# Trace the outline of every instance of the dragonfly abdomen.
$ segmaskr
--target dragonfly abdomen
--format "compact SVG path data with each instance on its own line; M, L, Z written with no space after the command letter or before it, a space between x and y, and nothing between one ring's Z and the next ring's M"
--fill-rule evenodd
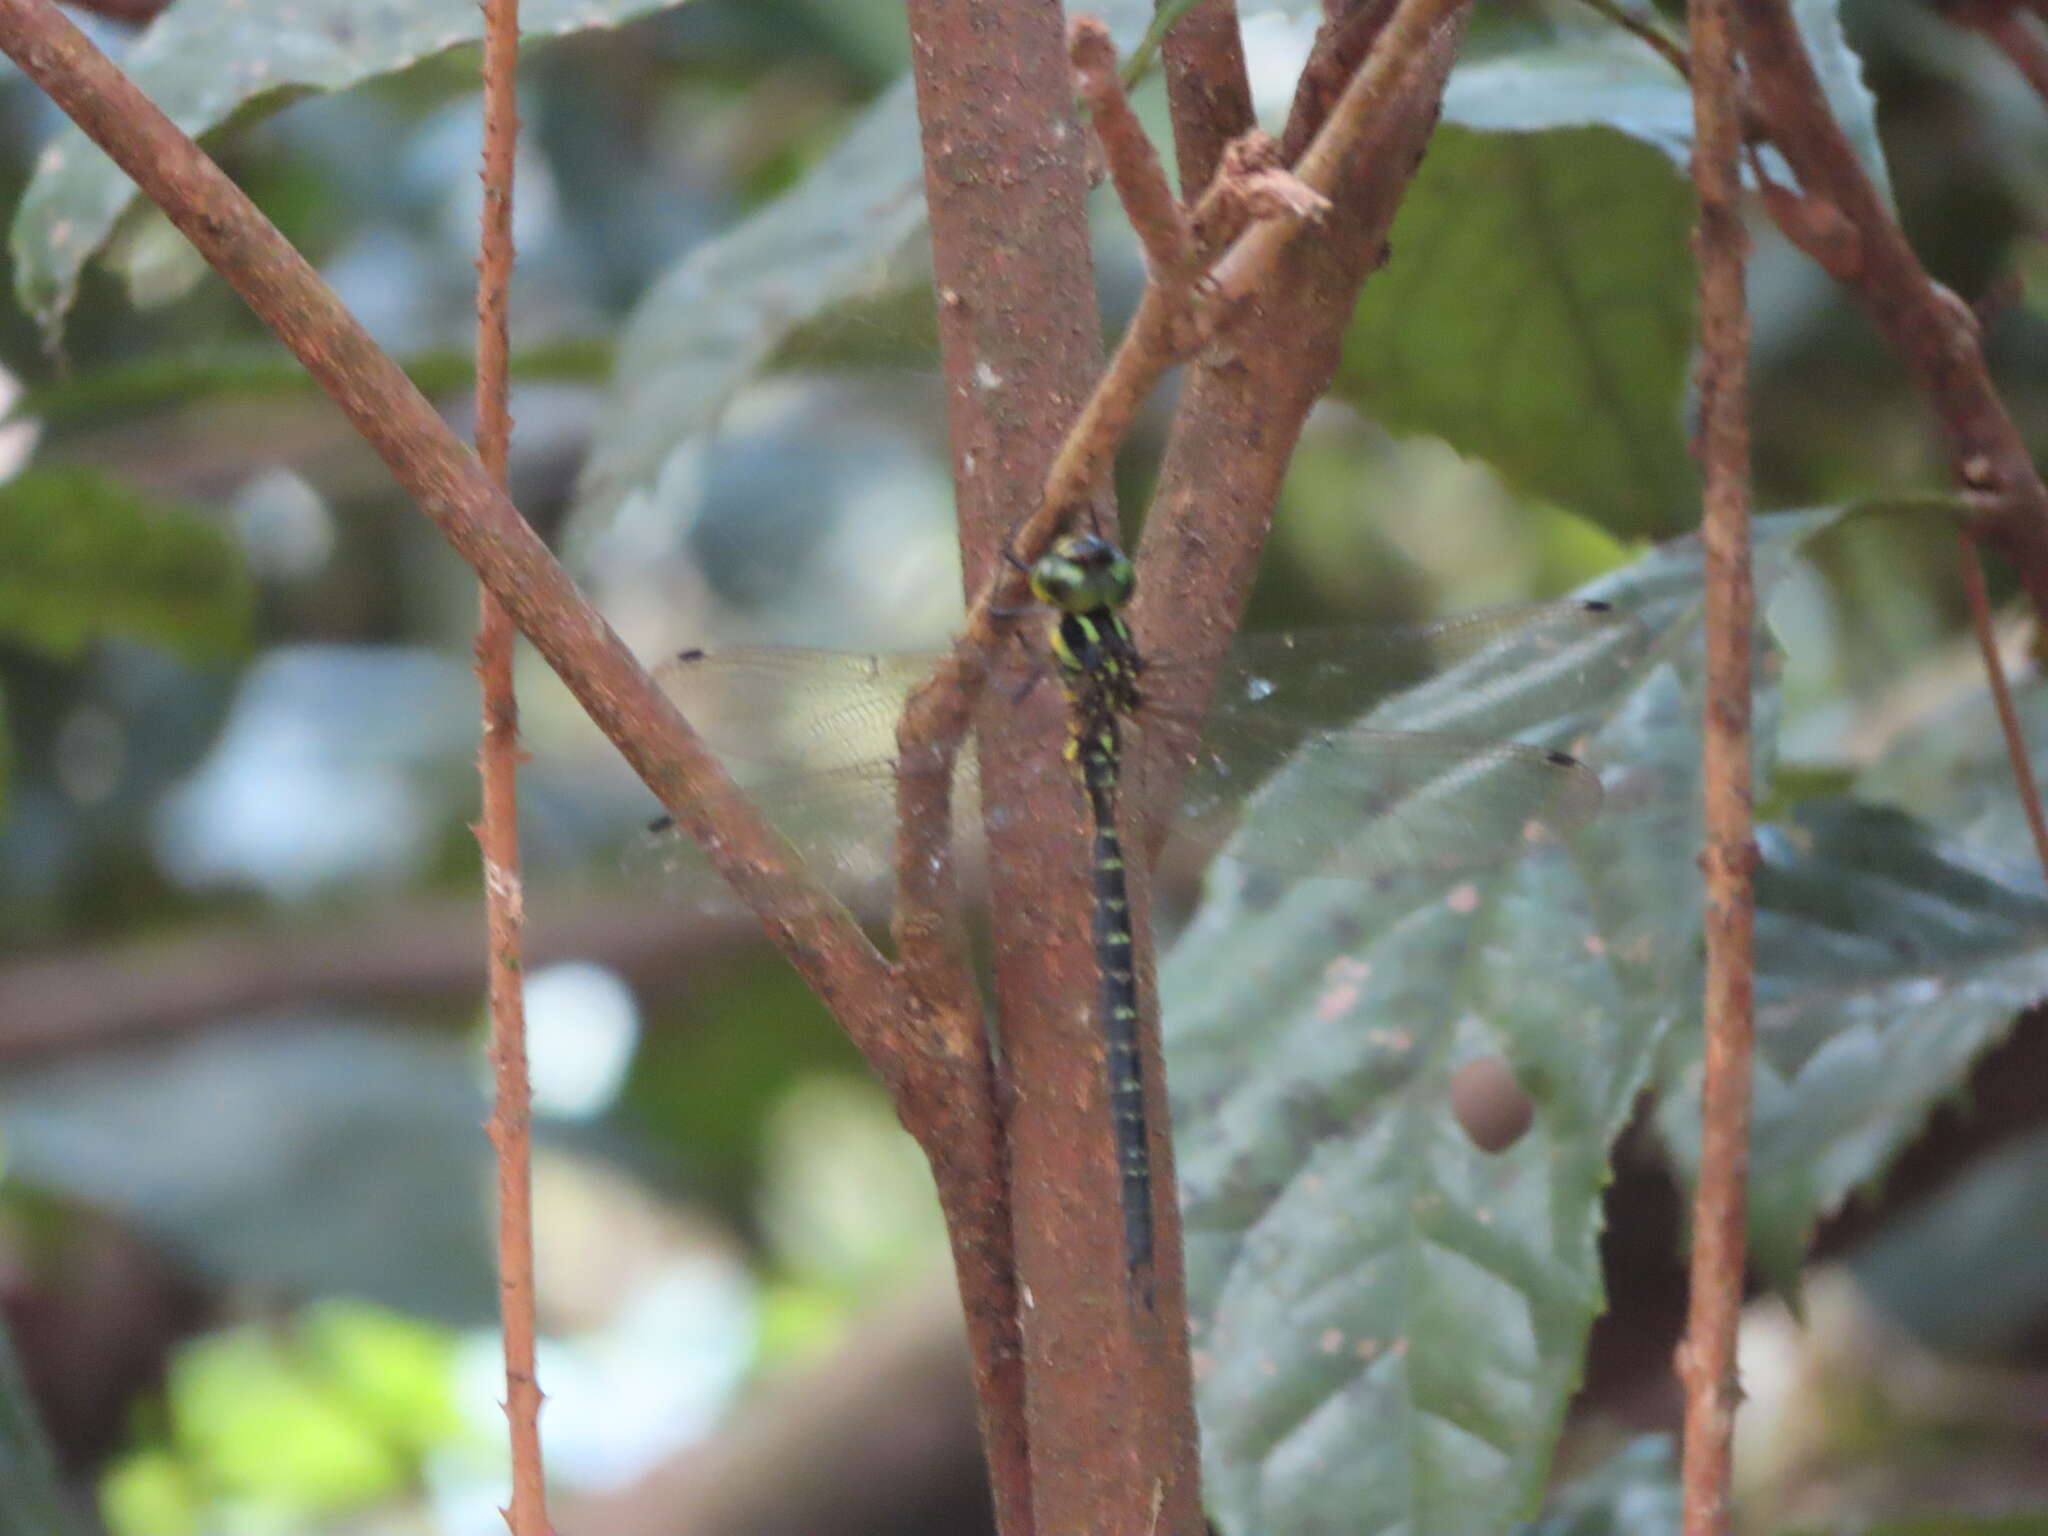
M1128 1271L1140 1285L1149 1285L1154 1246L1149 1150L1133 934L1124 857L1117 823L1118 741L1113 717L1077 739L1077 754L1093 822L1093 936L1098 977L1098 1008L1102 1021Z
M1076 764L1089 802L1093 829L1093 938L1098 984L1098 1010L1103 1037L1129 1281L1147 1306L1151 1303L1154 1244L1148 1135L1133 934L1125 864L1117 823L1121 720L1135 715L1142 705L1138 681L1143 664L1120 610L1132 595L1133 573L1128 557L1097 535L1076 535L1058 541L1032 569L1032 591L1058 613L1047 637L1068 697L1070 713L1067 757Z

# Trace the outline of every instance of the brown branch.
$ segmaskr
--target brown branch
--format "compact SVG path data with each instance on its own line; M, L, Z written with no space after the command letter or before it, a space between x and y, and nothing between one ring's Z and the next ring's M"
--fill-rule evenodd
M1037 872L1051 855L1054 881L1012 864L1012 903L998 907L997 967L1006 1056L1020 1086L1008 1120L1019 1273L1047 1275L1025 1317L1036 1400L1059 1406L1032 1424L1033 1511L1049 1528L1200 1530L1180 1267L1173 1244L1164 1245L1156 1279L1160 1307L1141 1318L1122 1285L1120 1233L1101 1217L1116 1207L1107 1143L1099 1042L1090 1010L1046 1009L1046 1003L1088 988L1094 965L1085 944L1087 889L1070 874L1086 867L1070 793L1067 802L1013 820L1040 829ZM1187 325L1187 301L1169 275L1155 272L1135 317L1061 446L1032 515L1006 524L1014 551L1027 558L1084 505L1098 505L1111 463L1139 406L1163 372L1201 341L1206 325ZM942 129L927 111L925 123L941 318L966 334L946 362L954 410L956 475L964 497L988 474L959 431L963 402L981 400L985 358L969 325L1009 295L990 282L1016 254L1001 246L970 263L959 256L987 243L985 227L945 221L940 199L960 192L944 166L966 149L962 122ZM1376 135L1372 114L1356 108L1320 151L1333 182L1389 144L1404 148L1394 185L1412 173L1454 46L1455 29L1438 22L1413 40L1397 35L1402 68L1382 75L1396 127ZM921 752L948 753L970 717L1001 605L1013 600L1018 577L998 566L985 572L960 645L907 711L898 737L908 761ZM917 841L916 830L937 796L916 800L905 789L899 890L942 868L943 851ZM1353 274L1341 297L1319 282L1307 290L1342 316L1385 234L1380 221L1365 244L1301 262ZM1166 1210L1158 1229L1177 1235L1163 1095L1153 1110L1155 1187ZM1287 445L1329 370L1324 365L1283 434ZM1427 88L1420 113L1394 106L1410 82ZM1030 340L1039 350L1070 322L1050 315ZM1155 1006L1147 1046L1154 1093L1159 1079ZM1026 223L1016 208L985 213L999 228ZM1011 1011L1021 996L1034 1004L1034 1017L1014 1026ZM1023 921L1019 939L1006 939L1000 928L1013 909ZM1277 210L1289 230L1300 224L1300 199ZM987 798L1007 804L1015 787L989 781ZM1326 308L1314 315L1317 334L1335 337ZM926 23L913 13L913 34L930 53ZM997 767L984 734L984 774ZM976 303L961 285L974 282L986 296ZM1048 905L1052 891L1065 891L1069 906ZM1081 1335L1092 1341L1085 1354L1069 1347ZM1316 351L1307 373L1335 354ZM1392 198L1373 207L1390 218ZM1209 304L1209 324L1224 312Z
M996 26L987 0L911 0L909 10L963 569L974 600L964 638L907 710L899 732L907 772L899 773L898 940L906 971L963 1025L952 1041L956 1083L928 1111L935 1121L952 1112L957 1201L940 1178L967 1322L1000 1529L1118 1529L1116 1501L1078 1503L1036 1434L1047 1421L1079 1420L1078 1434L1103 1456L1127 1430L1084 1395L1026 1426L1025 1351L1065 1347L1040 1333L1018 1287L1086 1285L1091 1276L1047 1264L1014 1214L1009 1168L1019 1123L1006 1117L979 1012L966 1012L972 989L958 963L950 850L950 769L1002 625L995 611L1022 598L1021 574L1007 557L1040 549L1053 524L1024 525L1075 401L1084 395L1102 357L1086 216L1085 141L1075 117L1060 6L1053 0L1008 0ZM978 743L983 802L1021 812L988 828L991 865L1004 898L992 905L995 995L1004 1042L1071 1029L1070 1000L1092 996L1085 850L1069 784L1031 760L1052 747L1006 718L983 727ZM1088 510L1098 527L1114 519L1106 475L1082 486L1061 516ZM1026 1078L1025 1102L1041 1097L1045 1085Z
M1226 145L1255 129L1256 121L1234 0L1200 0L1165 34L1161 47L1182 197L1192 201L1210 184L1221 164Z
M592 611L531 530L396 366L380 352L314 272L228 179L45 0L0 0L0 45L158 204L338 403L685 831L694 837L859 1048L932 1160L968 1302L977 1373L990 1402L1014 1402L1015 1439L1022 1443L1022 1399L1002 1163L980 1017L957 990L910 984L878 955L844 909L806 878L787 846L761 819L599 615ZM991 1460L1001 1467L1022 1464L992 1437Z
M512 1536L550 1536L538 1419L543 1397L537 1379L531 1160L531 1097L523 997L524 887L518 836L517 770L521 755L513 671L514 633L509 616L487 589L480 588L476 662L482 713L479 758L481 813L477 828L488 922L488 974L494 1102L487 1130L496 1158L498 1275L513 1497L503 1513ZM478 269L476 363L477 447L484 470L500 488L507 488L510 437L508 307L515 252L512 229L514 160L519 126L517 111L518 0L484 0L482 185L484 194Z
M1229 347L1212 349L1191 366L1146 527L1135 621L1150 648L1178 655L1221 657L1251 586L1267 527L1302 424L1336 370L1342 340L1364 280L1385 258L1388 231L1436 120L1442 88L1456 50L1457 31L1408 29L1390 41L1416 51L1380 68L1402 79L1366 128L1357 153L1344 158L1316 239L1295 242L1282 253L1271 280L1233 315ZM1393 6L1375 0L1334 17L1324 28L1299 88L1288 134L1304 146L1315 136L1326 110L1386 39ZM1192 695L1171 700L1176 709L1199 709L1205 700Z
M2022 17L2019 6L2008 0L1954 0L1940 9L1951 21L1977 31L1994 45L2043 101L2048 104L2048 41Z
M1328 196L1355 157L1371 153L1373 138L1385 135L1400 118L1388 106L1431 70L1435 37L1464 13L1469 0L1405 0L1397 8L1292 170L1309 189ZM1287 221L1273 220L1253 226L1215 266L1210 279L1219 304L1240 302L1265 280L1295 230Z
M764 924L776 944L832 1010L877 1073L893 1089L920 1068L922 1040L904 1029L920 1010L845 910L806 879L786 844L766 825L599 614L594 612L530 528L392 360L380 351L306 262L217 167L45 0L0 0L0 50L4 50L164 211L336 402L570 689L581 705Z
M1279 256L1269 281L1234 312L1227 344L1208 348L1190 366L1146 526L1133 624L1148 651L1220 658L1251 585L1266 529L1301 427L1332 375L1360 286L1384 257L1386 234L1431 130L1456 45L1456 30L1437 33L1422 46L1428 62L1389 97L1362 150L1345 164L1314 238L1292 242ZM1187 1348L1174 1157L1170 1138L1161 1133L1151 1147L1159 1253L1157 1348L1184 1362ZM1142 945L1142 1038L1145 1080L1160 1090L1147 1104L1153 1126L1168 1124L1150 946ZM1337 23L1324 37L1349 49L1346 68L1355 69L1377 37L1373 25ZM1189 692L1157 678L1153 692L1173 710L1201 708L1194 669L1173 669ZM1142 933L1148 914L1147 859L1131 860L1133 912ZM1137 838L1152 847L1163 819L1157 807L1131 806ZM1190 1421L1171 1455L1193 1456L1194 1428ZM1031 1199L1038 1180L1019 1177L1019 1200ZM1147 784L1162 784L1168 775L1147 763Z
M1012 550L1027 560L1084 506L1095 505L1140 407L1166 371L1185 359L1225 320L1227 308L1245 299L1296 231L1326 208L1325 187L1353 154L1370 154L1374 127L1368 108L1419 55L1406 36L1390 45L1388 62L1344 103L1345 116L1326 129L1305 159L1313 174L1296 176L1301 186L1293 198L1267 197L1255 209L1261 216L1216 263L1206 288L1192 289L1183 273L1157 262L1140 304L1109 363L1065 434L1034 512L1010 528ZM929 749L964 730L982 661L998 641L998 616L1022 594L1023 578L1016 568L996 565L981 582L953 657L907 715L902 739ZM1440 31L1468 0L1411 0L1400 14L1428 13L1424 30ZM1154 225L1148 176L1133 170L1139 204L1133 218ZM941 316L957 301L958 290L940 284ZM1085 50L1090 23L1085 17L1076 25ZM1113 165L1120 151L1105 143Z
M476 571L595 721L767 925L771 934L875 1058L900 1071L901 1052L887 1023L888 972L847 914L802 879L785 846L763 822L519 515L399 368L380 351L305 261L218 168L45 0L0 0L0 46L158 204L335 400L459 553Z
M1734 0L1739 39L1757 117L1792 167L1804 200L1827 205L1853 229L1855 260L1837 274L1854 292L1929 401L1943 427L1955 480L1983 511L1977 534L2013 565L2038 617L2048 621L2048 492L1986 370L1978 325L1966 305L1931 280L1829 110L1805 48L1782 0Z
M2014 778L2015 786L2044 875L2048 875L2048 821L2044 815L2024 733L2014 705L1995 633L1981 560L1972 537L1966 529L1960 537L1961 575L1982 660Z
M287 923L96 945L13 959L0 969L0 1064L108 1048L249 1015L274 1014L287 1024L295 1011L316 1004L375 1006L473 998L486 981L485 931L473 898L405 903L353 918L330 913L315 923ZM532 925L529 966L584 959L620 971L642 991L667 992L687 983L690 971L759 933L758 924L741 911L712 918L652 903L643 896L541 909Z
M1681 78L1690 80L1691 66L1684 49L1664 32L1661 27L1632 12L1615 0L1580 0L1589 8L1613 24L1635 36L1667 62Z
M1027 1342L1043 1337L1055 1347L1031 1349L1035 1399L1062 1407L1033 1421L1036 1514L1050 1528L1141 1530L1200 1530L1180 1265L1174 1244L1163 1244L1155 1277L1157 1308L1132 1308L1121 1276L1121 1235L1102 1213L1115 1210L1111 1163L1090 1153L1107 1139L1099 1040L1088 1026L1093 1011L1071 1010L1039 1028L1004 1029L1005 1057L1021 1086L1011 1116L1012 1193L1021 1273L1059 1275L1058 1288L1039 1285L1027 1317ZM1134 317L1047 473L1037 509L1015 537L1017 551L1027 556L1096 494L1140 404L1166 368L1188 355L1226 311L1197 289L1193 310L1171 274L1155 270ZM1092 959L1083 948L1047 966L1040 954L1051 931L1070 944L1057 915L1041 916L1036 887L1021 887L1015 904L1031 917L1030 952L1017 982L1056 997L1077 978L1092 977ZM1178 1234L1153 1005L1149 1010L1154 1176L1159 1231ZM1371 159L1372 114L1357 110L1322 146L1332 176ZM1433 65L1449 63L1437 27L1416 49ZM979 645L987 592L970 620L966 647ZM920 741L919 703L912 704L901 739ZM1077 838L1064 852L1068 872L1087 867ZM1277 213L1288 231L1301 226L1298 203ZM1377 241L1338 260L1369 260ZM1084 1335L1092 1344L1078 1355L1066 1342ZM1266 225L1256 225L1237 242L1259 238ZM1073 934L1086 934L1085 918L1075 914ZM1060 814L1072 825L1071 802Z
M1745 1272L1746 1200L1754 1015L1755 846L1753 833L1751 707L1754 592L1750 558L1747 363L1749 332L1744 286L1748 239L1741 208L1742 112L1729 0L1690 0L1690 36L1695 132L1692 172L1701 210L1693 242L1700 275L1699 447L1705 478L1703 528L1707 670L1704 730L1706 934L1705 1051L1700 1164L1694 1206L1687 1331L1676 1360L1685 1398L1683 1450L1685 1536L1727 1536L1733 1427L1739 1396L1735 1355Z
M1079 15L1069 24L1068 45L1079 94L1089 110L1091 126L1101 146L1125 215L1139 238L1154 277L1184 289L1192 281L1194 253L1188 225L1166 179L1158 155L1123 91L1113 44L1106 25L1093 16Z
M1257 210L1262 216L1217 260L1194 306L1173 273L1155 271L1118 348L1065 435L1033 514L1010 529L1012 549L1028 560L1083 506L1093 504L1143 401L1168 369L1187 358L1254 291L1298 230L1325 210L1328 191L1352 162L1375 154L1397 113L1376 110L1428 74L1468 0L1406 0L1382 34L1359 26L1345 30L1379 40L1294 168L1297 196L1266 198ZM981 582L953 661L906 719L904 739L929 747L964 729L981 663L998 639L996 616L1022 594L1022 574L999 564ZM957 302L959 291L940 283L941 317ZM947 700L964 686L967 703Z
M0 46L111 156L192 241L337 402L683 828L705 847L713 864L761 918L775 942L835 1015L895 1099L902 1117L926 1149L948 1211L982 1382L1003 1377L1020 1434L1022 1390L1014 1343L1017 1307L1008 1262L1007 1204L980 1018L954 993L909 984L882 960L844 909L817 888L603 621L587 605L529 528L396 366L376 348L310 268L225 176L44 0L0 0Z
M1037 1516L1054 1526L1142 1525L1156 1510L1172 1531L1198 1523L1184 1341L1154 1318L1165 1347L1145 1352L1103 1325L1123 1313L1119 1239L1113 1224L1096 1220L1114 1205L1108 1160L1087 1154L1106 1143L1098 1039L1074 1037L1081 1015L1054 1011L1033 1027L1002 1023L1024 1091L1011 1121L1011 1152L1014 1199L1039 1186L1064 1192L1059 1205L1017 1210L1018 1262L1027 1279L1041 1250L1074 1314L1056 1317L1042 1304L1026 1316L1052 1339L1086 1325L1099 1348L1079 1363L1034 1357L1037 1369L1062 1373L1050 1396L1067 1407L1042 1419L1032 1446ZM952 82L927 79L925 61L959 61L963 75L990 40L958 25L960 14L931 0L930 12L912 12L952 416L956 474L965 510L974 494L986 499L990 465L973 443L990 432L982 400L1012 383L985 345L989 309L1014 311L1018 291L1040 297L1057 286L1027 286L1011 271L1020 253L988 231L1045 227L1015 207L1016 185L1004 184L1005 206L978 210L986 222L948 221L948 209L969 195L956 168L972 151L991 155L1043 137L996 142L976 117L939 121ZM949 765L971 718L1003 611L1020 595L1017 570L984 564L967 626L949 658L912 700L897 734L904 762L917 768L899 777L899 939L913 975L941 959L940 923L951 888L946 843ZM1188 355L1222 314L1172 261L1157 261L1137 313L1060 446L1031 515L1002 521L1015 557L1028 558L1085 506L1099 508L1110 466L1141 404L1166 369ZM1011 946L998 933L998 990L1007 1011L1018 987L1047 1000L1084 988L1092 974L1083 883L1064 883L1073 910L1046 908L1042 870L1084 870L1071 792L1066 804L1014 818L1013 825L1070 828L1071 847L1041 832L1032 869L1008 865L1030 931L1014 952L1029 972L1004 973ZM1369 137L1367 112L1357 105L1316 151L1331 178ZM972 100L977 116L1014 107L1014 78L1043 82L1017 59L1020 34L1005 35L1004 91ZM1276 225L1292 232L1320 197L1269 198L1240 245ZM988 800L1008 804L1015 790L984 733L982 761ZM1145 209L1155 183L1122 155L1139 221L1160 227ZM1075 322L1061 312L1023 333L1036 353ZM986 198L985 178L976 177L972 196ZM1065 113L1047 102L1039 122ZM1078 1403L1097 1405L1097 1416L1074 1411ZM1178 1295L1177 1273L1160 1290ZM1090 38L1080 32L1085 71Z

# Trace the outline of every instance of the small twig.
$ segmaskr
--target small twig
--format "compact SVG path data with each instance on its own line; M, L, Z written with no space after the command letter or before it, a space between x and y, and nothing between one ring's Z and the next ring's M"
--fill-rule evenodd
M1371 152L1375 138L1387 135L1393 115L1386 107L1431 67L1433 39L1462 14L1470 0L1402 0L1292 170L1297 179L1311 191L1328 197L1352 156ZM1223 309L1240 302L1262 283L1299 224L1277 218L1251 227L1216 264L1210 273L1214 305Z
M543 1397L537 1380L531 1157L531 1096L524 1016L524 889L518 834L517 770L521 757L513 670L514 630L509 616L487 589L480 587L476 664L483 704L479 754L482 811L475 831L481 850L489 937L487 955L494 1103L487 1129L496 1160L498 1202L496 1239L507 1415L512 1467L512 1498L503 1515L513 1536L551 1536L538 1420ZM517 112L518 0L486 0L483 63L484 128L481 173L484 192L478 267L476 362L477 447L485 471L500 488L509 487L509 293L515 257L512 224L514 163L519 124Z
M1154 280L1184 289L1192 281L1194 253L1188 227L1151 141L1130 106L1117 71L1115 49L1106 26L1096 16L1078 15L1069 23L1068 46L1081 99L1088 107L1091 121L1127 219L1143 245Z
M600 728L756 914L778 946L826 1003L885 1082L897 1083L915 1064L899 1022L906 1009L903 988L848 913L804 877L785 843L768 827L600 615L594 612L530 527L399 367L381 351L309 265L229 178L47 0L0 0L0 46L168 216L335 401L464 560L469 563Z
M1749 473L1746 373L1749 333L1744 287L1748 238L1741 211L1742 105L1728 0L1691 0L1690 27L1695 134L1692 170L1701 210L1694 243L1700 276L1699 446L1703 465L1707 691L1703 738L1707 971L1704 1007L1705 1047L1700 1165L1695 1196L1687 1329L1676 1363L1684 1390L1683 1527L1686 1536L1727 1536L1733 1424L1740 1395L1735 1356L1745 1273L1746 1201L1754 1015L1755 844L1753 835L1751 706L1754 591L1750 560Z
M1067 434L1047 478L1038 508L1016 533L1015 546L1026 557L1038 550L1103 480L1142 403L1163 374L1198 346L1231 306L1249 295L1297 230L1327 207L1327 195L1351 155L1369 153L1385 126L1375 121L1374 105L1401 92L1408 78L1428 68L1431 40L1461 13L1470 0L1406 0L1398 9L1292 173L1303 192L1291 200L1273 199L1264 207L1272 216L1248 229L1214 265L1195 312L1199 325L1191 335L1179 320L1182 307L1171 280L1155 272L1116 351ZM960 646L985 656L996 635L991 614L1020 595L1022 577L999 567L975 598Z
M1836 281L1853 285L1863 269L1863 246L1856 226L1833 204L1821 198L1805 196L1772 180L1759 155L1750 157L1762 205L1783 234Z
M1189 226L1199 254L1212 256L1238 237L1249 224L1258 219L1287 218L1303 221L1322 217L1330 208L1330 200L1310 190L1283 167L1278 144L1256 128L1233 140L1225 149L1221 163L1189 217Z
M1581 0L1587 7L1612 23L1635 36L1659 55L1683 78L1691 80L1691 64L1684 48L1657 26L1613 0Z
M1115 353L1062 438L1035 510L1010 533L1011 558L993 563L970 603L967 623L932 678L911 697L897 733L901 759L918 770L899 779L898 940L914 972L939 965L952 946L935 918L952 902L947 786L1001 630L1000 617L1023 597L1022 564L1029 561L1107 485L1114 456L1157 380L1195 345L1191 239L1156 159L1115 81L1114 57L1106 30L1092 17L1076 17L1069 33L1069 48L1082 93L1095 109L1097 131L1117 184L1152 259L1148 285ZM942 332L953 289L940 283Z
M1807 204L1823 204L1854 230L1855 260L1847 281L1925 395L1945 430L1954 478L1986 510L1978 533L2013 565L2039 619L2048 622L2048 492L1986 368L1978 326L1968 307L1931 280L1828 107L1804 44L1782 0L1733 0L1756 116L1792 168ZM1811 230L1787 230L1796 239Z
M1149 647L1187 657L1220 660L1252 586L1265 536L1303 424L1333 376L1361 285L1386 258L1388 234L1435 123L1459 36L1456 25L1429 35L1420 70L1411 70L1334 189L1316 239L1296 241L1283 252L1272 279L1235 313L1229 344L1205 350L1190 366L1145 527L1133 623ZM1298 87L1286 132L1305 147L1349 78L1378 45L1389 8L1374 2L1334 18L1321 32ZM1177 710L1196 713L1207 705L1207 680L1194 668L1177 668L1172 682L1160 676L1154 690ZM1242 138L1231 149L1253 173L1269 164L1261 146ZM1146 763L1163 803L1172 799L1170 764ZM1165 826L1156 814L1139 829L1143 845L1156 848ZM1209 212L1207 196L1195 215L1199 239Z
M1989 687L1997 712L2017 793L2044 875L2048 875L2048 821L2044 816L2026 741L2011 695L1995 633L1980 555L1968 528L1959 533L1961 575Z
M2022 18L2019 7L2010 0L1955 0L1941 8L1951 21L1979 32L2005 55L2010 63L2044 102L2048 104L2048 41Z

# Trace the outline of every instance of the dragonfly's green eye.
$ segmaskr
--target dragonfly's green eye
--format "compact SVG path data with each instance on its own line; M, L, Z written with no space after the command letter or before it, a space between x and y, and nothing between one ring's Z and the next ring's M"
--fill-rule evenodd
M1031 589L1040 600L1066 613L1092 613L1121 608L1131 597L1135 583L1134 564L1117 546L1092 533L1064 536L1033 564L1030 576Z

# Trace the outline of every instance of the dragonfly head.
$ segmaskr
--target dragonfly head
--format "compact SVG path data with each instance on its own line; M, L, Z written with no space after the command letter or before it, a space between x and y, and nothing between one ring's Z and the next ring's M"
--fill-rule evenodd
M1085 533L1062 536L1032 565L1029 578L1032 592L1041 601L1066 614L1087 614L1119 609L1131 598L1135 583L1135 569L1130 559L1119 547L1098 535Z

